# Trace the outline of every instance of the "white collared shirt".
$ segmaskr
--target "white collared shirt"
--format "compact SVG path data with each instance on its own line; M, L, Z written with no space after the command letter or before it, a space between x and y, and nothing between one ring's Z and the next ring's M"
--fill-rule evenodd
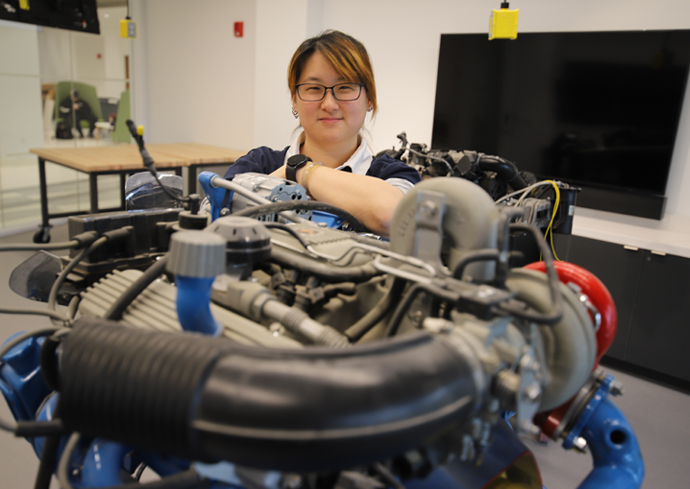
M335 169L342 170L345 168L349 168L353 174L366 175L370 167L373 160L373 155L366 140L361 137L361 142L356 150L346 162ZM287 151L283 162L285 165L290 157L300 153L300 147L303 141L304 133L302 132L293 141ZM402 178L390 178L384 181L406 193L414 184Z
M349 167L352 173L362 175L366 175L373 160L373 155L365 139L361 137L361 141L357 149L345 163L334 169L339 170ZM285 155L284 164L286 164L288 159L292 156L300 153L300 147L303 141L303 133L300 133L291 144Z

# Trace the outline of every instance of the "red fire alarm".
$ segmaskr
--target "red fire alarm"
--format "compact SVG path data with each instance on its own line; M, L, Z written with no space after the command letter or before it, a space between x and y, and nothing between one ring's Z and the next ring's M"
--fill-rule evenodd
M234 22L234 33L235 37L243 37L243 22Z

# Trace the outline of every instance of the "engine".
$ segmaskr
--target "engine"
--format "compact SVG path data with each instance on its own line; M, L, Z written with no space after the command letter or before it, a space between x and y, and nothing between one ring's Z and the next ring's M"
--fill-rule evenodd
M57 458L62 489L130 483L143 464L183 488L205 483L215 487L316 488L439 487L439 471L453 475L453 487L487 487L498 478L519 487L542 487L537 474L512 463L527 451L518 438L544 435L563 441L565 448L591 446L596 466L582 487L593 487L612 477L626 487L639 487L644 472L634 431L607 397L621 389L597 365L615 332L615 308L593 275L565 264L556 264L538 228L521 220L525 209L497 205L484 189L462 177L425 179L404 196L394 215L389 242L331 227L313 217L309 202L294 206L301 214L286 210L297 201L307 201L298 189L263 184L250 177L234 184L212 175L202 176L212 203L232 199L232 213L212 210L213 222L201 229L187 229L179 209L113 225L122 215L102 217L110 224L89 229L84 218L73 218L71 239L78 241L90 233L90 242L63 262L69 273L91 277L62 303L71 302L67 317L53 316L56 326L41 339L8 344L37 355L32 399L22 398L19 382L2 370L3 395L22 400L24 411L13 410L22 437L31 431L37 451L49 469ZM542 265L518 269L511 265L510 232L528 233L545 258ZM240 192L239 187L262 196L258 200ZM138 222L155 233L137 232Z

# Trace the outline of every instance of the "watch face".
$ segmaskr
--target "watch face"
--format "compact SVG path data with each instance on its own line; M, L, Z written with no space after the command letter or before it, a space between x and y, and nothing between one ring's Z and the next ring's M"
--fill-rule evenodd
M291 156L287 161L286 170L286 179L296 182L296 171L307 163L307 162L312 161L311 158L301 154Z
M310 158L306 156L301 154L297 154L290 157L287 162L288 165L296 169L299 168L311 160Z

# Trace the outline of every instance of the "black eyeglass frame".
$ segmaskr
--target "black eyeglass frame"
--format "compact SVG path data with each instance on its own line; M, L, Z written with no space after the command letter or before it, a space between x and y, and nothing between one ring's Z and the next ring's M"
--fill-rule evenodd
M297 94L300 99L305 102L318 102L322 101L325 97L329 88L332 93L335 100L343 102L349 102L358 100L361 96L362 88L364 88L364 84L360 83L352 82L344 82L346 83L341 83L328 87L318 83L308 83L296 84L295 89ZM305 100L300 93L299 87L307 85L314 85L319 86L324 88L323 96L317 100ZM342 100L338 98L334 89L336 87L340 86L343 85L355 85L359 86L359 92L356 98L347 100Z

